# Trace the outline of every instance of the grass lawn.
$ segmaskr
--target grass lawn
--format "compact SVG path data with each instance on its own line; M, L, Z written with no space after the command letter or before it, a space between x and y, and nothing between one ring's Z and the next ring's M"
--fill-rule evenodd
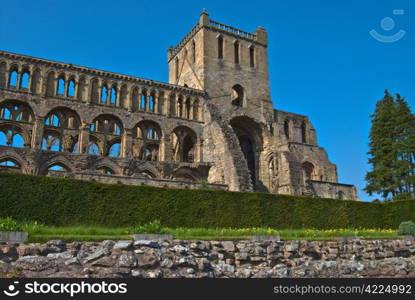
M29 232L29 242L44 242L53 239L60 239L68 241L99 241L108 239L115 240L125 240L132 239L132 234L137 233L152 233L169 234L173 235L175 239L227 240L237 240L248 239L253 235L279 235L282 240L335 240L341 237L358 237L366 239L386 239L399 238L397 230L387 229L332 229L328 230L306 229L282 229L260 228L188 228L162 228L158 222L153 222L143 226L135 227L124 227L114 228L99 226L65 226L61 227L40 225L35 223L21 224L22 230Z

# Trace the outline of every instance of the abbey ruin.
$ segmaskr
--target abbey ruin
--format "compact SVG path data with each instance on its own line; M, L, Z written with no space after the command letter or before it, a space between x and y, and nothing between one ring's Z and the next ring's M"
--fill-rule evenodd
M169 84L60 62L0 51L0 170L10 172L21 172L25 174L55 176L118 184L145 184L157 186L189 188L208 187L236 191L252 191L358 200L355 186L338 183L336 166L329 161L326 151L317 144L316 132L307 116L274 109L271 99L268 70L267 33L262 27L250 33L210 20L207 13L203 11L199 21L176 47L168 49Z

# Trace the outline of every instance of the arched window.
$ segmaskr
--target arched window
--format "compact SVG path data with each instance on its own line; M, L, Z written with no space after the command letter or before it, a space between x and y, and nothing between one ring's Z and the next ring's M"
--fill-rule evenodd
M200 100L196 99L193 104L193 120L197 120L198 122L199 118L199 101Z
M223 59L223 54L224 46L223 48L224 44L223 37L221 36L219 36L217 40L218 44L218 50L217 48L218 53L218 57L219 59Z
M234 44L234 60L235 64L239 64L239 43L237 40Z
M98 156L102 155L101 154L101 152L98 145L96 143L92 143L89 147L88 150L88 154Z
M90 131L104 134L109 135L113 135L120 136L122 133L122 125L118 119L115 116L111 115L101 115L96 118L93 121L90 126Z
M24 122L33 122L34 116L32 110L27 104L15 101L5 101L7 102L3 102L0 106L1 118L9 120Z
M307 126L306 122L302 122L301 129L302 143L308 143L307 132Z
M289 120L285 120L284 123L284 133L287 139L288 141L290 137L290 125Z
M17 85L18 78L18 74L16 70L12 70L10 73L9 80L9 87L16 87Z
M111 169L108 167L103 166L103 167L98 168L97 171L102 174L107 175L112 175L116 173Z
M9 109L7 108L2 108L1 113L1 115L2 119L9 120L11 119L11 113Z
M6 133L2 131L0 131L0 145L3 146L9 146L8 143L8 139Z
M255 49L252 45L249 49L250 65L250 67L254 68L255 66Z
M24 148L24 140L22 135L18 133L17 133L12 136L11 146L13 147L20 148Z
M314 166L312 163L308 162L304 162L302 166L303 174L304 184L306 184L308 180L313 180L314 178Z
M46 118L45 123L46 126L60 127L60 122L59 118L56 114L52 113Z
M57 91L57 95L64 95L65 83L64 77L63 79L62 77L58 79Z
M174 161L187 162L195 162L195 156L196 134L191 129L183 126L181 126L174 129L172 138L173 150L173 157Z
M159 150L161 134L161 130L159 126L156 122L148 120L139 122L136 126L135 133L135 138L133 146L133 154L134 156L144 160L155 161L159 160Z
M77 141L74 145L72 151L72 153L77 154L81 152L79 152L79 148L80 146L79 141Z
M59 171L64 172L70 170L67 167L62 164L58 163L54 164L53 164L47 168L49 169L47 170L54 171Z
M178 82L179 78L179 59L180 58L176 57L175 62L175 74L176 82Z
M0 162L0 166L16 168L21 168L20 164L15 161L14 161L10 159L5 159Z
M58 152L61 151L61 147L62 145L61 140L57 134L45 134L43 139L42 142L42 150L54 151Z
M243 106L244 96L244 91L243 87L238 84L232 87L231 98L232 104L239 107Z
M111 104L116 104L117 96L117 92L115 88L113 87L112 89L111 87L110 103Z
M190 119L190 115L191 107L190 98L187 98L185 104L185 117L188 119Z
M155 103L154 94L151 94L149 97L149 110L153 112L154 112L155 107Z
M183 116L183 108L184 110L183 104L183 100L182 96L179 96L177 104L177 114L176 116L180 118Z
M196 44L194 40L192 42L192 49L193 59L193 63L197 62L196 61Z
M101 92L101 103L107 103L107 99L108 95L107 96L108 91L107 87L104 85L103 87L102 85Z
M120 154L121 144L119 142L118 143L114 143L113 146L112 144L108 151L108 156L111 157L119 157L121 153Z
M21 88L28 88L29 86L29 73L25 71L21 76L20 87Z
M145 110L146 108L147 101L147 97L146 92L143 92L141 95L140 108L141 110Z
M73 79L69 81L67 95L69 97L74 97L75 95L75 82Z

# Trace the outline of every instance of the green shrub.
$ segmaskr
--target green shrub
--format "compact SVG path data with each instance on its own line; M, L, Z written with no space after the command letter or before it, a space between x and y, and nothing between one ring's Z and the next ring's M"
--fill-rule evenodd
M415 223L411 221L407 221L403 222L399 225L398 232L399 235L415 235Z
M22 230L20 226L14 219L10 217L5 217L7 218L0 218L0 231L20 231Z
M156 231L160 229L156 222L150 223L157 219L164 227L175 228L181 227L194 228L252 228L256 227L286 229L312 228L317 229L353 228L397 228L402 221L415 219L415 201L411 200L394 201L386 203L374 203L346 200L326 199L306 196L276 195L267 193L237 192L203 189L198 190L161 188L146 186L114 185L97 183L78 180L16 174L0 173L0 217L11 217L19 222L28 223L35 221L48 226L74 226L143 227L142 229Z
M165 232L165 230L162 226L160 220L155 220L141 226L135 227L132 230L131 228L131 232L136 233L155 234L164 234Z

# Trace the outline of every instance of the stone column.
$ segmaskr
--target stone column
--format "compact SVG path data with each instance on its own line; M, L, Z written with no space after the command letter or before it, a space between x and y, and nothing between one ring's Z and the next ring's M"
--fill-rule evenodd
M145 105L145 111L148 112L150 111L150 99L151 95L148 91L145 95L145 100L146 98Z
M175 112L175 116L180 118L181 117L180 112L180 97L177 93L175 96L175 105L176 109Z
M40 150L42 146L42 142L44 129L44 121L45 121L44 117L40 116L35 116L35 123L33 127L31 141L31 148Z
M187 115L187 100L189 99L185 98L184 97L182 104L182 111L181 118L185 119L187 118L186 113Z
M89 143L89 124L83 122L81 126L80 127L80 132L78 140L79 144L79 153L87 153L88 151L87 147Z
M159 112L159 93L157 90L154 95L154 113L158 114Z
M162 161L171 162L172 160L172 146L171 139L170 135L166 134L162 137L161 144L161 148L162 152L160 155L160 157Z
M105 86L107 87L107 91L105 92L107 92L106 103L107 105L111 105L111 87L110 89L109 85Z
M163 107L164 111L163 114L166 116L170 116L170 102L171 92L167 92L167 90L164 94L164 100L163 98L164 103Z
M29 73L29 77L27 89L30 91L31 90L33 75L34 71L33 73L33 69L31 66L28 71Z
M75 77L77 78L74 78L74 94L73 98L77 99L77 100L81 100L82 99L78 99L79 81L79 78Z
M121 89L117 84L116 90L115 88L116 92L116 100L114 105L117 107L121 107Z
M132 112L133 110L133 98L132 100L133 95L133 91L131 86L127 86L125 98L126 100L126 107L129 112Z
M69 83L70 81L65 79L64 89L63 94L62 96L64 97L68 97L68 89Z
M22 77L21 70L17 70L17 78L16 89L19 89L20 88L21 80Z
M98 100L97 98L97 103L100 104L102 99L102 81L99 79L98 78L97 85L98 89L97 94Z
M5 84L5 88L9 88L10 82L10 70L6 70L5 74L6 78Z
M124 132L122 139L122 143L121 156L123 158L132 157L133 155L132 151L133 139L133 130L131 129L125 129Z
M193 108L195 103L194 98L190 98L190 102L189 115L189 120L193 120L194 118L193 119L194 108Z

